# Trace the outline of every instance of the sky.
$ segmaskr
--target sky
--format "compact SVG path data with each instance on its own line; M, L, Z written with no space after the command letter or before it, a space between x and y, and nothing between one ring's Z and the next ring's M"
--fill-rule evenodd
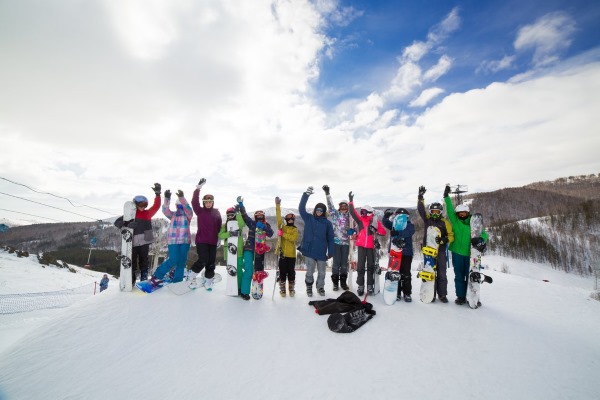
M336 399L397 398L400 391L403 398L462 400L466 398L502 399L595 400L600 389L597 377L600 346L598 340L600 303L590 298L594 279L554 270L549 266L497 256L484 256L483 263L495 282L481 286L482 307L475 310L454 304L451 270L449 274L451 303L398 302L391 306L384 304L381 294L367 298L377 314L352 334L332 333L327 326L328 315L316 315L303 288L298 286L295 298L272 296L274 273L267 277L263 299L246 301L225 294L226 282L215 284L211 293L201 288L179 297L165 288L148 295L138 292L119 292L118 281L112 280L107 291L86 298L68 307L0 315L0 399L186 399L207 398L282 399ZM33 255L24 259L0 250L0 292L17 307L37 282L36 292L48 292L87 285L100 279L101 274L75 267L77 274L51 266L42 268ZM328 278L325 287L327 298L337 298ZM418 293L419 284L413 273L413 294ZM52 298L49 292L38 296L36 300ZM303 281L303 271L299 271L297 280ZM216 268L225 277L223 265Z
M59 0L49 2L0 0L0 219L19 223L89 221L121 215L122 203L140 194L152 197L151 185L159 181L165 189L182 190L190 197L200 177L208 181L202 192L216 195L215 206L223 211L241 194L249 210L274 206L274 196L281 196L283 207L296 208L302 193L309 185L317 189L308 206L325 200L322 185L329 184L334 201L346 200L351 190L358 205L415 207L418 186L427 186L426 202L440 200L445 185L467 185L469 192L484 192L567 176L600 173L600 128L594 118L600 105L600 5L595 1L395 1L296 0L292 1L174 0L89 1Z

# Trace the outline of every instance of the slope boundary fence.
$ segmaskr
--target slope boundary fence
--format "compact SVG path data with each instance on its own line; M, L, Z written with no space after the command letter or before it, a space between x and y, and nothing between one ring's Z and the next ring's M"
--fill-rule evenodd
M62 308L67 307L79 301L94 295L95 291L96 283L91 283L86 285L75 288L49 292L10 294L0 295L0 314L10 314L33 311L43 309Z

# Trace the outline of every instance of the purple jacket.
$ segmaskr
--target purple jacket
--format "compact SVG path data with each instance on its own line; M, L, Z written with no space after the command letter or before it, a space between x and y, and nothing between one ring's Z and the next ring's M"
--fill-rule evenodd
M197 224L198 228L196 234L195 243L200 244L204 244L217 245L219 240L218 236L222 223L222 219L218 209L212 208L206 208L200 205L199 194L200 196L200 189L195 189L192 199L192 207L197 217Z

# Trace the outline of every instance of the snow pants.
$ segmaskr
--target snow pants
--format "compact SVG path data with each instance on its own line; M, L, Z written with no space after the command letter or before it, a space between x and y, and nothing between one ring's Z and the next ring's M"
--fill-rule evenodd
M141 281L148 279L149 257L149 252L150 244L146 244L139 246L134 246L132 249L132 283L134 286L136 279L136 275L135 271L139 268Z
M314 282L314 278L315 268L317 271L316 289L324 288L325 284L326 268L326 261L316 260L312 258L306 257L305 259L307 270L305 280L306 286L311 286Z
M248 250L244 250L243 255L243 267L242 279L241 283L240 290L242 294L249 295L251 286L252 278L254 271L259 271L264 270L264 255L260 255L256 254L252 251Z
M215 272L215 266L216 254L217 246L209 244L201 243L196 243L196 250L198 255L198 259L191 267L192 271L199 274L205 268L205 278L208 279L214 278Z
M160 280L175 266L175 271L173 277L173 282L179 282L183 280L184 272L187 260L190 244L170 244L168 247L168 257L156 270L154 274L155 277Z
M346 245L334 244L334 251L332 269L332 275L347 275L348 273L349 246L350 245Z
M401 259L400 274L400 279L398 287L397 294L399 297L403 293L406 295L411 295L412 293L411 271L411 267L413 256L407 256L403 255Z
M356 283L360 286L365 286L365 266L367 271L367 285L374 285L375 254L373 248L367 248L358 246L357 265L357 279Z
M456 297L460 297L465 298L466 296L468 281L468 277L470 266L470 256L465 256L452 252L452 262L455 275L454 282L455 280L455 285Z
M447 275L447 261L446 248L440 248L438 254L436 262L436 270L435 291L438 298L445 296L447 296L447 282L448 284Z
M293 282L295 281L295 270L296 258L292 257L283 257L283 256L279 258L279 270L280 274L279 281L282 282L286 282L286 280Z

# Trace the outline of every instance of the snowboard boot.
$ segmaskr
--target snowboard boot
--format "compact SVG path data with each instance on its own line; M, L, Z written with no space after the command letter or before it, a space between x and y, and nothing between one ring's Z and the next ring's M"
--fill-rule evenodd
M198 287L198 283L196 278L198 274L192 271L188 276L188 286L189 288L194 290L195 289Z
M374 295L374 285L367 285L367 290L369 295Z
M410 303L408 302L412 302L412 300L411 295L407 294L406 294L404 298L405 302Z
M285 281L280 281L279 284L280 289L280 293L281 297L286 297L286 288Z
M309 285L307 283L306 292L307 290L307 295L308 297L312 297L313 296L312 285L313 284Z
M162 286L163 282L163 280L158 279L154 276L152 276L151 275L150 282L154 287L158 287Z
M359 285L357 291L357 295L359 296L363 296L364 294L364 285Z
M248 301L250 300L250 295L246 294L240 294L240 296L243 300Z
M212 291L213 282L213 278L206 278L204 282L204 286L207 291Z
M338 291L339 289L339 275L334 274L334 275L331 276L331 279L333 283L333 291Z
M460 305L462 305L466 303L466 298L464 297L457 297L455 300L455 304Z
M342 274L339 278L340 282L340 284L341 288L345 291L349 290L349 288L347 284L347 275Z
M442 303L448 303L448 300L446 296L440 296L439 299Z
M325 292L324 288L320 288L319 287L318 292L320 296L325 296Z
M290 297L294 297L295 295L295 281L289 281L288 284L288 288Z
M400 301L402 300L402 296L401 294L397 294L396 301Z

